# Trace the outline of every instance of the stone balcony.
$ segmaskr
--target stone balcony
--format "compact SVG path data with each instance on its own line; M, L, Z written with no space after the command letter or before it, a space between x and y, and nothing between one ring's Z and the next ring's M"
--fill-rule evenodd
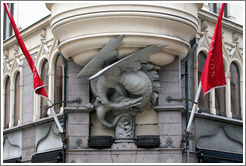
M113 37L121 34L125 35L122 46L119 49L119 56L122 57L149 45L169 45L164 47L162 52L151 56L149 61L160 67L171 63L177 55L183 59L190 50L189 41L194 38L198 27L198 11L202 7L202 3L175 3L153 2L140 2L120 1L118 2L94 2L72 3L46 3L47 8L51 11L51 18L50 22L53 33L56 39L60 41L59 49L63 54L67 58L71 57L77 65L83 66Z

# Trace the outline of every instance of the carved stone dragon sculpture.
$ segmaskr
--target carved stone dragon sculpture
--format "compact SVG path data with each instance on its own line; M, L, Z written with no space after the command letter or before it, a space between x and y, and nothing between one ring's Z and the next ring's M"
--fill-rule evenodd
M122 111L135 111L139 112L152 103L155 103L158 97L158 93L161 87L159 81L159 77L152 64L148 63L150 55L155 54L161 51L161 47L155 46L154 45L146 47L127 56L121 59L118 58L118 49L122 43L124 35L119 36L111 39L100 51L81 71L78 75L78 77L87 76L92 76L89 78L92 92L96 100L93 104L96 110L97 116L100 122L105 126L110 127L114 127L118 121L122 116L129 116L129 114L122 113L118 115L114 118L113 122L108 122L105 118L107 113L111 111L113 112Z

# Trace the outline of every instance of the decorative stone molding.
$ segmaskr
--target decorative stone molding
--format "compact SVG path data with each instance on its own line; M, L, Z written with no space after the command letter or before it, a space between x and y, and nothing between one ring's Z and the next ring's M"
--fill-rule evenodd
M89 147L87 146L83 146L82 144L82 140L81 139L77 139L75 142L75 146L70 146L65 148L70 149L75 149L79 148L79 147L83 149L87 149Z
M232 37L233 43L238 44L239 42L238 43L239 36L237 32L233 32L232 35Z
M207 29L208 27L208 22L206 20L202 20L201 23L201 31L205 33L209 32L208 31Z
M161 145L160 148L169 148L167 147L176 148L180 148L180 146L174 145L173 146L173 142L172 138L168 137L166 140L166 144L165 145Z
M46 36L46 29L42 29L40 33L41 39L40 38L41 42L41 47L43 47L43 50L44 54L49 55L50 53L50 52L47 45Z
M8 49L4 49L3 53L4 57L4 61L7 62L9 57L9 50Z

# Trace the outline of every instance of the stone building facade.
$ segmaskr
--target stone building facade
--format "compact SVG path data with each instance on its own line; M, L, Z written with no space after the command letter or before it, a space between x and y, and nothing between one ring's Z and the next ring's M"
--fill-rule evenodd
M3 150L3 162L20 162L24 163L37 162L98 163L156 163L243 162L243 145L244 97L243 67L244 63L243 44L243 25L237 20L242 20L241 15L233 13L240 5L236 3L228 3L226 7L226 14L222 21L223 53L225 71L227 86L218 90L213 90L203 100L200 96L199 103L192 126L191 134L187 137L184 132L197 90L201 72L208 52L217 16L215 9L219 9L219 4L201 3L193 3L135 2L118 2L52 3L45 3L51 14L41 19L25 29L21 30L21 34L40 74L52 103L55 103L54 108L65 132L65 137L61 137L51 113L44 100L34 93L32 81L32 72L14 36L8 38L3 41L2 62L2 116L4 117L2 146ZM120 59L150 45L164 46L161 52L151 55L149 60L158 74L161 88L158 94L158 101L149 107L136 114L131 114L133 131L133 137L120 138L116 136L117 127L109 128L102 125L98 117L97 110L90 107L96 99L92 93L90 82L88 76L78 78L78 74L88 63L112 38L123 35L122 45L117 49ZM108 113L106 120L110 121L114 120L114 115Z

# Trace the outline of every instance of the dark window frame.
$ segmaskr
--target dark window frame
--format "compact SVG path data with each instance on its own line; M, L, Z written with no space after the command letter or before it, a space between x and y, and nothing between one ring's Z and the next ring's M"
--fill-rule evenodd
M47 93L48 93L49 83L49 64L47 59L45 59L42 64L41 71L41 79L45 86L44 86ZM48 116L47 113L47 109L46 109L48 106L47 102L45 98L41 97L40 102L40 115L39 117L40 119Z
M61 55L59 53L56 58L55 65L54 74L55 78L54 85L54 103L59 103L54 106L54 110L57 112L59 112L59 110L62 106L62 97L64 92L63 91L63 82L64 84L63 75L63 71L64 69Z
M11 81L9 75L6 79L5 86L5 93L4 102L5 106L4 110L5 108L4 112L5 110L4 115L4 126L5 130L7 128L9 128L10 116L10 95L11 89L10 91L11 85Z
M20 72L17 72L16 76L15 77L15 98L14 102L15 100L14 107L14 126L17 126L18 124L18 123L20 116Z
M3 40L5 40L13 35L13 29L8 17L7 13L4 8L3 21ZM6 3L8 7L8 8L12 14L14 18L14 3Z
M241 119L241 114L242 110L241 105L241 96L240 92L241 94L240 83L240 73L239 68L237 64L238 63L232 62L230 66L230 73L231 77L230 82L231 98L231 106L232 118L239 119ZM232 72L232 67L234 67L236 71L236 73L237 74L233 73ZM239 95L237 96L238 100L236 100L235 95L235 94ZM234 110L234 107L238 108L238 110ZM232 78L236 75L237 78L237 81L236 78ZM232 91L234 90L237 90L237 92ZM233 100L234 98L235 100L235 101ZM233 74L234 74L235 74L234 76ZM235 89L232 89L233 88Z
M201 51L200 53L199 51L198 57L198 61L197 59L198 65L198 82L200 82L201 74L202 76L202 71L204 67L206 59L207 58L205 53ZM203 95L201 92L198 100L198 102L203 108L204 106L204 110L202 111L206 111L205 112L209 110L209 114L210 112L210 95L209 93L207 94L203 97ZM200 64L201 62L202 64ZM200 66L202 65L202 67Z

